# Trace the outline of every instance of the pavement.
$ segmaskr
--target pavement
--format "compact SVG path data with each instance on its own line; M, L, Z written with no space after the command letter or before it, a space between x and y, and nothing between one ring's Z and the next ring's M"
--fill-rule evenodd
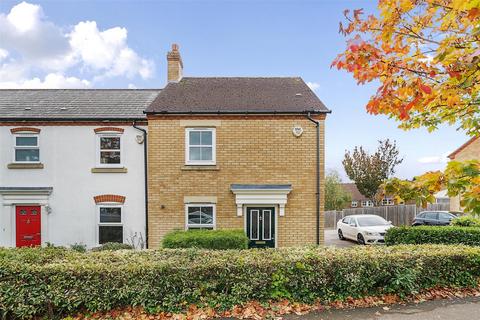
M325 245L328 246L337 247L341 248L348 247L356 245L356 242L349 240L340 240L338 237L337 230L333 229L325 230L324 236L325 238Z
M316 311L303 316L291 315L285 316L284 319L289 320L388 320L471 320L480 318L480 297L472 297L470 298L437 300L424 302L418 304L396 305L385 308L379 307L371 308L340 310Z

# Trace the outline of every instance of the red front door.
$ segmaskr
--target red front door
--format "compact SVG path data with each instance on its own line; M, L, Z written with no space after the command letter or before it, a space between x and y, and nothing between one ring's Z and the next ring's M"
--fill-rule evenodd
M37 246L41 245L41 206L16 206L16 247L31 246Z

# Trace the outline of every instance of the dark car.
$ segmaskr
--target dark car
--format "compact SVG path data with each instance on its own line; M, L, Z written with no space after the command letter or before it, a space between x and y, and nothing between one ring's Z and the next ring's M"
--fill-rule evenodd
M417 215L414 219L412 223L413 226L425 225L442 226L446 225L450 225L452 219L456 218L457 216L451 212L445 211L424 211Z

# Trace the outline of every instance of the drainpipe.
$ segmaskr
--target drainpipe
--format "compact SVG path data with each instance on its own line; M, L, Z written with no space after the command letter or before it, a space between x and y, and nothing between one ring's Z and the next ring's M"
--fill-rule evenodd
M307 119L314 123L316 126L316 244L319 245L320 243L320 133L320 122L312 118L310 112L307 115Z
M134 121L132 125L134 129L135 128L143 133L144 141L143 140L144 148L144 177L145 199L145 227L146 225L145 232L145 248L148 249L148 211L148 175L147 142L147 132L145 129L141 128L136 125L136 121Z

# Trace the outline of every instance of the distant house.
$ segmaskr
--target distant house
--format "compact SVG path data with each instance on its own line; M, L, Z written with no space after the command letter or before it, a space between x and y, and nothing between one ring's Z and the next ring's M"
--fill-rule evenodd
M462 145L447 157L451 160L461 161L474 160L480 160L480 135L472 138ZM454 197L450 199L450 211L461 211L460 202L460 197Z
M371 207L375 206L374 202L361 194L357 187L355 183L342 183L342 188L350 195L351 201L347 207L348 208ZM381 206L388 206L396 204L392 197L384 197L379 204Z

